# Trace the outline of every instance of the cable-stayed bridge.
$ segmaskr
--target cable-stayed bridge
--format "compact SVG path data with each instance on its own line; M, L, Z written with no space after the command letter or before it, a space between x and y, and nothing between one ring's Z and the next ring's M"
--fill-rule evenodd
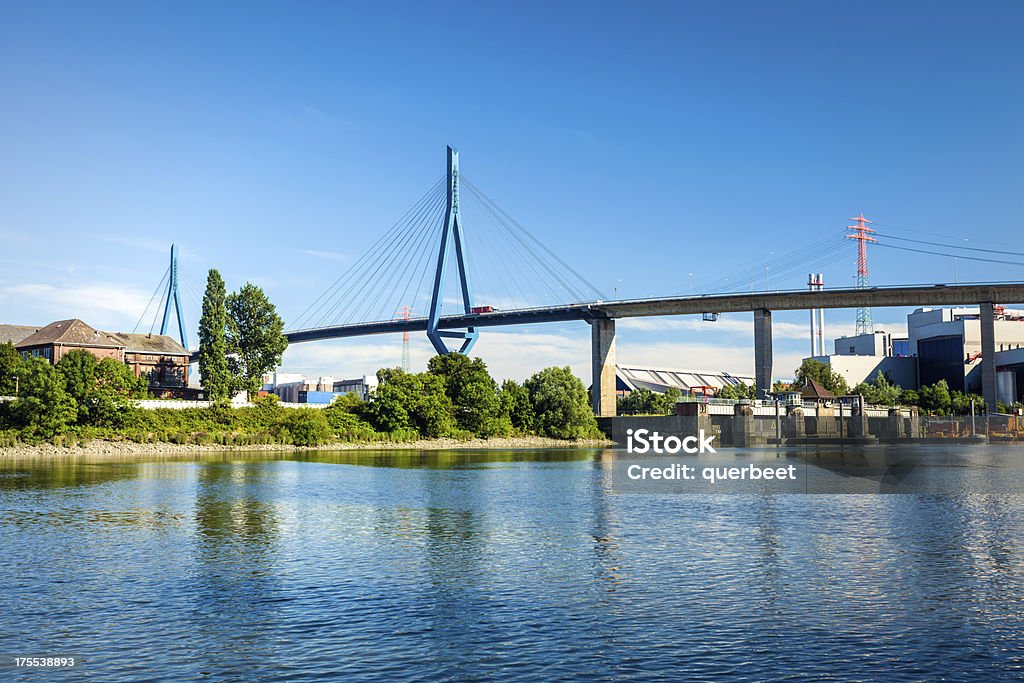
M291 344L396 332L425 332L437 353L469 352L487 327L585 320L592 328L593 408L598 415L615 415L615 319L632 317L701 314L712 320L720 313L753 312L755 375L759 396L770 392L772 379L772 311L902 306L981 305L983 391L989 412L996 410L996 381L994 327L994 304L1024 302L1024 282L876 287L862 286L851 288L671 296L629 300L612 300L460 174L458 152L448 147L447 173L349 269L344 272L292 322L286 335ZM839 234L740 272L732 283L727 277L714 285L724 289L766 272L806 271L809 261L815 268L848 255L836 247L846 240ZM169 306L179 300L170 283L177 282L176 263L172 257L162 329L167 329Z

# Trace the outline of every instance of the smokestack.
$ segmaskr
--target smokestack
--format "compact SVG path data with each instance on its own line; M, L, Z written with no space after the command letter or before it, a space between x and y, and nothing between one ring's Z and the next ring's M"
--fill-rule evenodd
M816 331L815 332L816 322L816 311L812 307L809 311L810 315L810 332L811 356L817 356L817 352ZM815 279L814 274L808 274L808 284L810 292L815 290Z
M825 334L824 309L819 307L818 312L819 319L818 321L817 332L819 341L820 353L822 356L827 355L825 347ZM817 276L817 287L818 291L823 290L824 284L823 274L819 273Z

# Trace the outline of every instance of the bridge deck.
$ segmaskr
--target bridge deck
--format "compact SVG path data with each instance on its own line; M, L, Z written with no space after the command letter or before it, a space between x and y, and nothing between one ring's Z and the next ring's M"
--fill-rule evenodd
M773 291L752 293L672 297L615 301L599 301L560 306L442 317L440 328L485 327L595 319L714 313L792 310L851 308L862 306L877 307L975 305L984 302L1009 304L1024 303L1024 282L947 285L922 285L821 290ZM398 332L426 331L427 322L424 317L405 320L381 321L292 331L285 333L290 343Z

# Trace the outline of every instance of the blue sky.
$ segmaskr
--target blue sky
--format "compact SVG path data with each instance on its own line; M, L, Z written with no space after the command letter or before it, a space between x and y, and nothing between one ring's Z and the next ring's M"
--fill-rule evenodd
M443 174L445 144L460 147L464 174L603 291L622 298L688 292L732 273L840 232L859 210L892 235L1019 252L1024 203L1023 3L779 3L502 3L18 3L2 0L0 13L0 322L36 324L73 316L105 329L132 329L161 278L170 241L180 243L185 267L198 276L217 266L233 289L250 280L264 287L286 320L292 320ZM689 319L626 322L620 326L620 362L747 372L751 370L750 317L735 315L712 325ZM500 376L520 377L555 362L588 373L589 331L583 324L486 331L476 349ZM870 253L873 284L1024 279L1024 268L877 248ZM401 361L400 339L386 338L295 347L286 354L285 370L353 376ZM776 373L786 377L807 349L805 313L776 315ZM800 288L808 271L823 271L830 286L850 284L856 256L851 242L840 261L815 256L789 277L768 278L770 288ZM854 311L828 313L827 332L852 332ZM898 330L906 311L876 310L879 326ZM429 347L417 337L413 360L424 363Z

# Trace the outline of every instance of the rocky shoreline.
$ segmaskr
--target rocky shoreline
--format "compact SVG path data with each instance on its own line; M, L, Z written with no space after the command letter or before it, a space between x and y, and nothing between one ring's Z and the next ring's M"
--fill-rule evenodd
M521 437L464 440L444 439L421 440L402 443L336 443L310 447L281 444L273 444L238 446L213 444L207 445L160 443L137 443L129 441L96 440L72 446L58 446L50 444L26 445L0 448L0 459L38 459L80 456L178 456L203 452L290 452L360 450L489 450L595 448L614 447L614 442L601 439L562 440L531 436Z

